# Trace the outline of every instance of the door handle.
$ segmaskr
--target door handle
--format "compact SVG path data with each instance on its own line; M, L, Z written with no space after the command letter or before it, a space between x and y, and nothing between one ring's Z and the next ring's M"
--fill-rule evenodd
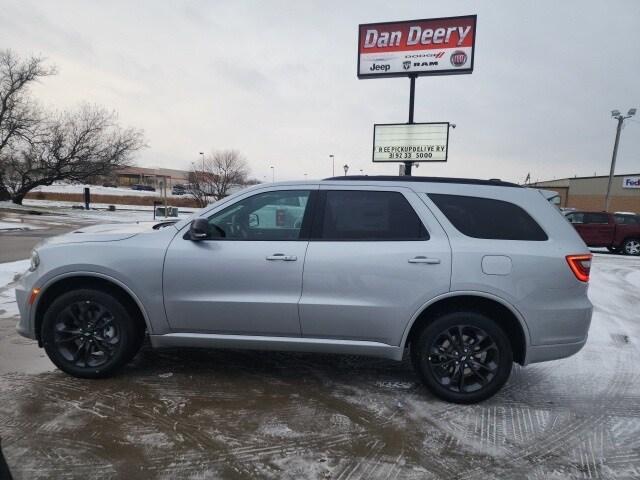
M437 258L430 258L423 256L417 256L413 258L408 260L409 263L434 264L440 264L441 260Z
M270 255L266 257L266 260L273 261L279 260L282 261L295 261L297 260L297 256L293 255L287 255L280 253L275 253L277 254Z

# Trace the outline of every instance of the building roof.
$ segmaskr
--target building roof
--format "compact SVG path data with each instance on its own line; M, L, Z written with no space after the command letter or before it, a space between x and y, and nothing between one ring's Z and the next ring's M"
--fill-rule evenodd
M610 175L601 175L597 176L591 176L573 177L569 177L557 179L540 181L530 184L533 185L540 185L544 184L546 186L568 186L568 182L574 180L580 180L604 178L608 178ZM615 177L640 176L640 173L629 173L625 174L617 174L613 176ZM566 185L553 184L556 182L565 182Z
M174 177L185 178L189 175L189 171L175 169L159 168L152 168L131 166L116 170L116 174L127 175L138 175L161 176Z

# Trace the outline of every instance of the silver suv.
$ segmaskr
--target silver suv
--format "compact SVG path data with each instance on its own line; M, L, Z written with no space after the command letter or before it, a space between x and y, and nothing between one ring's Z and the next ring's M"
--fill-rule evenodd
M591 255L574 229L539 191L495 180L401 177L340 177L317 182L295 182L260 185L240 192L202 210L192 218L174 224L94 226L52 239L33 251L32 266L15 292L21 314L18 332L39 341L53 362L63 371L81 378L107 377L134 357L148 333L153 347L241 348L369 355L401 361L406 348L421 379L436 396L452 402L467 403L480 401L496 393L509 377L513 362L526 364L571 356L585 345L592 312L587 292Z

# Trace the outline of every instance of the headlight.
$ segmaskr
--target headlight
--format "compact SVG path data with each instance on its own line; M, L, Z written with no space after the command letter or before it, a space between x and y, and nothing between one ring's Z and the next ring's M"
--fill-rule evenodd
M29 270L33 272L34 271L36 270L40 263L40 259L38 254L37 251L33 250L31 254L30 265Z

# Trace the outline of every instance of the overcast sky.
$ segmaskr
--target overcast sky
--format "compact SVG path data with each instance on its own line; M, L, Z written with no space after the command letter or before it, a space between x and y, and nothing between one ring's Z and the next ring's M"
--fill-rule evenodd
M615 128L609 110L640 107L640 1L431 1L192 1L182 2L14 1L0 0L0 48L9 48L21 55L42 55L58 67L59 75L44 80L33 92L42 103L52 108L68 109L89 101L118 111L121 124L143 128L149 147L138 156L139 165L187 169L203 150L234 148L247 156L254 178L270 180L272 164L277 180L326 177L332 173L328 154L335 154L337 174L347 162L351 173L397 174L397 164L371 164L372 124L407 121L409 80L405 78L358 80L356 76L357 28L359 23L478 14L475 67L472 75L418 78L416 92L415 121L450 121L458 125L451 133L448 164L423 164L414 172L419 175L468 176L522 181L529 171L533 180L608 173ZM640 115L623 130L616 173L640 173Z

